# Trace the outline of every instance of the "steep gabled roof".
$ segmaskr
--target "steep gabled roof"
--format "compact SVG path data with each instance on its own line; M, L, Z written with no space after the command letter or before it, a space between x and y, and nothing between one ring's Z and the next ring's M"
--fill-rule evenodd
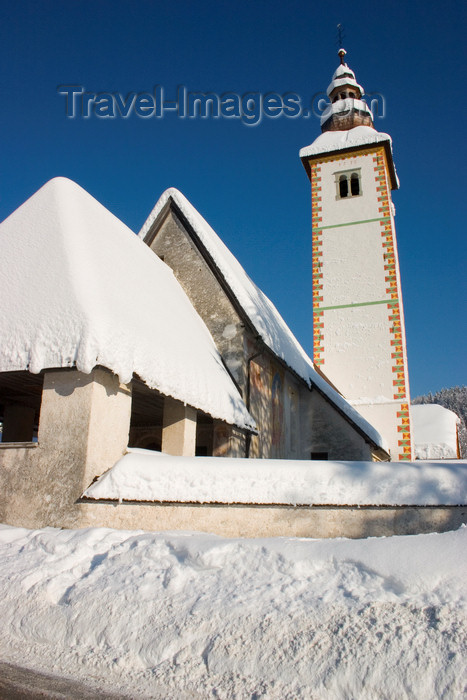
M245 428L254 428L254 423L225 367L209 332L171 271L131 230L77 184L64 178L56 178L46 184L0 225L1 264L0 269L0 296L2 300L0 319L0 371L27 370L36 373L45 368L74 367L88 374L97 364L110 369L124 382L129 382L134 374L138 375L147 385L229 423Z
M248 323L274 355L282 361L310 386L316 388L349 421L376 446L386 449L384 441L380 434L336 391L329 384L315 369L312 362L291 331L274 305L250 278L241 265L212 228L181 192L174 188L169 188L163 193L150 213L138 235L143 240L150 242L168 205L174 203L209 257L230 297L234 298Z
M311 361L297 341L273 304L251 279L238 261L206 221L181 192L174 188L170 188L163 193L138 235L144 239L149 230L169 199L176 203L195 232L222 276L224 282L232 292L240 307L254 329L268 347L300 376L308 382L308 368Z

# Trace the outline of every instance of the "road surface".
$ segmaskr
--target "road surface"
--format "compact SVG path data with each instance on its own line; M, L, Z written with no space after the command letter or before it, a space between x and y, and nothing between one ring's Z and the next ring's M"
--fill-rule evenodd
M124 694L115 695L96 690L89 685L75 680L70 680L40 673L5 663L0 662L0 700L70 700L74 699L85 700L122 700L132 697Z

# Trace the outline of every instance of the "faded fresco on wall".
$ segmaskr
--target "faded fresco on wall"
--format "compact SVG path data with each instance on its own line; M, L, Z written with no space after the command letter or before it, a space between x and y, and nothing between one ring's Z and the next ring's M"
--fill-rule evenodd
M213 456L225 456L229 453L231 438L231 426L221 421L216 421L213 430Z
M283 457L284 447L284 403L283 396L284 374L271 363L271 380L272 428L271 442L272 448L272 457Z
M260 458L270 457L270 430L271 398L270 396L269 365L268 359L261 356L251 362L250 371L250 407L251 413L255 420L259 430L258 436L254 436L251 441L250 454L251 457Z
M287 456L296 457L300 454L299 416L299 397L298 392L288 381L286 384L287 389L286 394L287 403L286 408L286 420L287 452Z

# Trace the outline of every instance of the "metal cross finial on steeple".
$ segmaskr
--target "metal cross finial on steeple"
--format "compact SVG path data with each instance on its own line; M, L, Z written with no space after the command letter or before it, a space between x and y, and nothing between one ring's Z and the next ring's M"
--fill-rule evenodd
M340 49L344 48L343 47L343 41L345 37L345 34L343 26L339 23L337 26L337 43Z
M344 56L346 55L346 51L343 47L343 41L345 37L345 34L343 26L340 22L337 26L337 39L336 43L338 44L339 48L338 54L340 57L340 61L341 65L345 65Z

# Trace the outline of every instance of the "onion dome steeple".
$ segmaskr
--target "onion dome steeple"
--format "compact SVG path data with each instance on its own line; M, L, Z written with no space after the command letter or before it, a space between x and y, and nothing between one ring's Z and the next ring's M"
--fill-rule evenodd
M354 72L349 68L344 59L346 53L345 49L340 48L338 54L340 58L340 64L332 76L332 80L327 89L327 94L331 102L321 116L321 131L345 131L361 125L373 127L372 115L366 103L361 99L364 94L363 87L357 83Z

